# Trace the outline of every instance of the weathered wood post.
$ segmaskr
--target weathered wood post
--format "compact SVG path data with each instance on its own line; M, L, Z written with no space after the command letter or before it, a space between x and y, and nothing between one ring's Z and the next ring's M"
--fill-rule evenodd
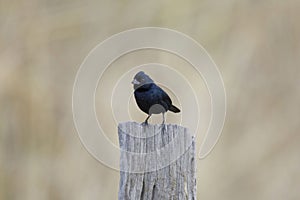
M120 172L119 195L119 200L163 200L176 199L180 200L187 199L196 199L195 145L194 138L188 133L188 129L177 125L166 124L166 125L157 124L141 125L135 122L119 123L118 129L119 141L121 151L120 160Z

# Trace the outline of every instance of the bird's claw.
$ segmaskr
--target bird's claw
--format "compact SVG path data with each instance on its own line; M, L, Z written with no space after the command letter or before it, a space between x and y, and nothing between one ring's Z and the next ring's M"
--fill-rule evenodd
M164 123L161 124L161 129L163 133L166 131L166 124Z
M148 126L149 125L147 121L143 122L140 124L143 126Z

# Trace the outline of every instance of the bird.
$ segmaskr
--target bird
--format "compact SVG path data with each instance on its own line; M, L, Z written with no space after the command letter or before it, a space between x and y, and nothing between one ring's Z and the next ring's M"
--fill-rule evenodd
M171 111L175 113L179 113L180 109L173 105L171 100L167 93L161 88L157 85L154 82L144 71L139 71L134 77L132 82L134 90L134 95L136 102L138 106L144 113L149 114L143 123L143 124L148 125L148 121L152 114L158 114L162 113L163 117L162 125L163 124L165 123L165 114L167 111Z

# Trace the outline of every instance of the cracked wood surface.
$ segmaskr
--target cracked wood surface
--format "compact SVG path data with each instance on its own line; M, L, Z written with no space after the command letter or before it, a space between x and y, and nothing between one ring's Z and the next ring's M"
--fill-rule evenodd
M196 182L195 159L195 145L194 138L188 133L188 129L175 124L164 124L166 125L157 124L141 125L135 122L119 123L118 129L119 141L121 151L120 158L120 167L119 200L162 200L166 199L187 200L196 199Z

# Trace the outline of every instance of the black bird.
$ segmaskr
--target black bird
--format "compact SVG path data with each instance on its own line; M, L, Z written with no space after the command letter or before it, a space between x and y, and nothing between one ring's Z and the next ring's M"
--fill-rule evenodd
M135 91L134 92L135 99L138 106L142 111L148 114L148 116L145 121L146 126L148 124L148 120L151 116L153 114L158 114L162 113L163 115L163 122L162 122L164 125L165 119L164 115L168 110L173 112L176 113L180 112L180 109L173 105L171 100L167 93L154 83L154 81L146 74L142 71L139 71L135 76L132 82Z

